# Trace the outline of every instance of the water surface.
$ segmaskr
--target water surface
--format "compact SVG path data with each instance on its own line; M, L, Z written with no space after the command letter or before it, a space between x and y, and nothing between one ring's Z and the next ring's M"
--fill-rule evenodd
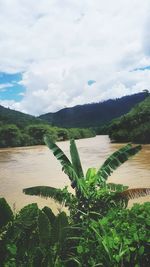
M10 205L16 210L18 210L29 203L37 202L40 208L46 205L50 205L55 212L62 207L51 200L46 200L39 197L23 195L22 190L24 188L39 185L45 185L62 188L66 185L69 185L69 181L66 175L61 170L61 165L55 158L50 150L45 146L34 146L30 147L14 148L4 149L0 149L0 196L5 197ZM116 170L109 179L109 182L123 183L131 188L138 187L150 187L150 145L143 145L143 149L135 156ZM76 141L84 170L90 167L99 167L108 156L124 144L120 144L110 143L108 136L98 136L91 138L78 140ZM68 156L69 158L69 141L59 142L59 145ZM149 196L134 200L136 202L150 201L150 197Z

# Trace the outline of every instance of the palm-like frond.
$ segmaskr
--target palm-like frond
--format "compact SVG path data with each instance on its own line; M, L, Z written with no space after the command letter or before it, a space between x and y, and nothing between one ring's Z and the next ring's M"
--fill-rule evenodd
M58 160L61 164L63 168L62 169L68 176L72 183L73 184L71 184L73 188L76 187L77 182L78 178L78 176L72 164L68 158L64 153L50 138L51 137L46 136L45 135L44 140L46 144L53 153L54 155Z
M141 146L139 145L134 147L133 148L131 144L129 144L127 145L113 153L103 164L100 168L97 173L100 181L101 183L101 180L107 180L108 176L110 176L113 171L117 169L120 165L127 161L129 158L137 153L141 150Z
M124 198L128 200L141 197L145 196L150 195L150 188L135 188L133 189L129 189L125 190L122 192L118 193L118 195L120 198Z
M76 145L74 140L72 139L70 142L70 153L73 167L79 178L83 178L84 176L84 175L80 159Z
M46 144L53 153L56 158L57 158L60 163L61 163L62 167L64 167L64 165L72 166L72 164L68 158L64 153L57 145L57 144L53 142L49 136L44 136L44 140Z
M128 189L128 186L125 186L121 184L109 183L107 183L106 186L110 191L119 192L120 192L124 191Z
M23 193L27 194L28 195L33 195L40 196L46 198L51 198L60 203L67 202L69 202L73 196L71 193L67 192L67 190L63 189L63 190L52 187L46 186L34 186L36 187L32 187L23 189Z

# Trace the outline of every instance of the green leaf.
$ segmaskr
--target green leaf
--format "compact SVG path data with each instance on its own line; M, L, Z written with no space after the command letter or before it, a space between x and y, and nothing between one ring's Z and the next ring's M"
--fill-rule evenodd
M46 144L53 153L55 157L59 160L62 166L66 165L66 164L70 166L72 166L72 165L69 159L68 158L60 148L51 140L49 136L44 136L44 140Z
M121 184L109 183L107 183L107 188L110 190L115 192L115 191L119 192L120 191L121 192L129 188L127 187L129 186L125 186Z
M70 140L70 153L73 167L76 173L79 178L84 178L84 174L83 172L81 163L77 148L74 140L72 140L74 139Z
M77 247L77 252L80 254L82 254L84 250L82 246L80 245L78 246Z
M72 197L72 194L68 192L69 193L64 192L63 190L52 187L46 186L34 186L36 187L32 187L24 189L23 190L24 193L29 195L33 195L40 196L45 198L49 198L48 197L53 199L58 202L61 203L66 201L66 196L68 199Z
M106 180L111 174L114 170L115 170L122 164L126 161L132 156L139 152L141 150L141 146L139 145L134 147L133 148L131 144L129 144L121 148L115 152L111 155L109 157L103 164L100 169L99 169L97 173L98 175Z
M37 216L38 218L39 211L38 207L36 203L31 203L33 204L30 204L21 209L19 213L16 217L15 222L15 224L19 226L20 226L21 224L22 228L26 229L30 229L36 222Z
M142 255L144 252L144 246L141 246L139 249L139 255Z
M45 247L50 243L51 231L51 225L47 216L45 213L39 210L38 223L38 229L40 242L41 246Z
M17 248L15 244L8 244L7 247L7 249L11 255L15 256L17 252Z
M56 216L54 214L51 209L52 208L50 208L46 206L41 210L47 215L47 216L49 220L51 225L53 225L55 221Z
M68 176L69 178L72 182L72 184L71 184L73 188L76 187L78 178L78 176L72 164L68 158L60 148L51 140L49 136L45 136L44 139L44 140L46 144L53 153L56 158L58 159L61 164L63 168L62 169Z
M86 173L86 180L90 181L91 180L94 178L97 173L97 172L96 168L89 168Z
M10 207L4 198L0 198L0 228L6 225L9 221L13 220L13 213Z
M62 244L66 238L67 236L68 219L66 214L64 213L66 212L61 212L61 213L57 215L52 231L53 243L59 243L61 246Z

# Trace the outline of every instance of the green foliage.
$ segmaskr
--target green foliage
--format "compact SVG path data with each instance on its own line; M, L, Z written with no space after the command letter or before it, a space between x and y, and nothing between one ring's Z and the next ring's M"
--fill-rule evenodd
M109 135L111 139L116 141L119 142L126 142L130 141L136 143L150 143L150 96L149 96L142 102L136 106L127 114L112 122L112 123L109 127Z
M52 198L58 202L61 203L69 203L73 197L73 195L72 194L68 192L67 188L66 186L63 190L54 188L55 187L41 186L34 186L36 187L32 187L24 189L23 188L23 193L30 195L34 195L39 196L46 198Z
M39 234L40 246L43 247L48 246L50 243L51 235L51 231L52 231L50 222L46 214L47 213L45 213L41 211L39 211L38 222L38 230Z
M67 217L65 213L66 212L62 212L60 213L59 213L55 220L54 227L53 225L52 239L53 243L58 243L60 247L60 244L62 248L64 242L67 235L68 218Z
M68 176L72 183L72 187L74 188L74 183L77 183L78 181L78 176L73 166L73 165L68 158L60 148L47 136L44 138L45 142L49 148L51 151L52 149L52 151L54 155L58 160L61 164L63 168L62 169Z
M0 229L13 219L13 213L10 207L4 198L0 198Z
M41 121L43 124L47 124L46 122L41 120L41 119L35 117L18 111L13 110L9 108L6 108L2 106L0 106L0 126L7 124L15 124L19 129L23 129L24 128L28 125L35 124L41 124Z
M59 128L54 127L56 128L54 129L57 129L57 140L62 141L68 140L69 138L69 131L67 129Z
M139 189L127 189L127 187L118 185L111 184L107 184L107 179L111 174L115 170L132 156L136 154L141 148L141 146L132 146L130 143L112 154L97 171L93 168L89 169L88 170L85 177L84 176L79 156L74 140L70 140L70 148L71 162L68 158L64 153L49 137L45 137L45 141L48 146L52 151L54 155L60 162L62 166L64 171L68 176L71 181L71 185L75 190L75 195L70 194L67 190L67 188L61 189L52 188L50 187L40 186L29 188L24 189L24 193L32 195L36 195L53 198L60 203L64 203L69 208L70 214L72 220L77 223L81 220L84 220L84 215L89 214L90 213L93 218L96 218L96 214L97 212L103 216L107 214L110 209L119 207L120 208L126 207L129 199L146 195L150 194L150 189L143 188Z
M108 176L130 157L136 154L141 148L141 146L132 146L130 143L112 154L97 171L95 168L89 168L86 173L85 177L83 177L83 172L77 148L73 139L70 146L71 161L69 160L60 148L48 137L45 139L48 146L59 161L71 181L72 185L75 189L75 194L69 193L66 186L64 189L57 189L52 187L40 186L24 189L24 193L32 195L39 195L45 197L50 197L57 201L66 205L70 212L69 219L63 211L55 216L50 208L45 207L40 211L36 204L31 204L25 207L15 216L10 216L3 225L0 234L0 261L2 266L15 267L38 267L95 267L93 266L124 267L149 267L150 261L150 224L149 220L150 216L150 203L146 203L142 205L135 205L131 210L124 209L127 205L129 199L145 195L150 194L150 188L127 189L129 188L119 184L107 183ZM1 205L4 206L4 210L9 210L6 203Z
M112 154L104 163L100 168L97 173L98 177L100 177L100 183L104 180L105 180L110 176L113 171L117 169L120 165L127 161L130 157L134 155L139 151L141 150L141 146L140 145L138 146L132 147L132 145L130 144L127 145L121 148Z
M122 115L127 113L133 107L138 103L142 101L148 96L148 92L141 92L141 93L125 96L119 99L117 98L112 100L112 99L103 102L80 105L69 108L65 108L57 112L53 113L49 113L41 115L40 118L58 127L75 128L75 127L80 128L98 127L110 122L113 119L122 116ZM69 138L76 138L76 136L72 136ZM82 130L81 133L81 137L82 135Z
M150 241L149 237L150 231L150 203L144 203L143 205L135 204L131 210L121 210L112 210L103 218L96 221L91 219L86 222L84 226L82 223L82 234L77 245L75 254L74 256L78 261L82 267L90 266L89 267L97 266L120 267L120 266L127 267L133 267L137 266L142 267L148 267L150 263Z
M50 222L51 226L53 226L55 221L55 216L51 209L49 207L45 206L42 210L47 216Z
M21 144L21 133L18 127L12 124L8 125L5 125L1 127L0 128L0 147L9 147L20 146Z
M70 145L70 152L72 163L72 165L76 173L79 178L83 178L84 176L84 175L81 164L80 159L76 145L74 140L72 139L71 138Z
M54 141L62 141L67 140L72 137L77 139L82 138L86 138L95 136L95 132L90 129L68 129L53 127L45 121L35 117L16 111L5 108L0 105L0 147L13 147L22 146L41 145L45 143L43 139L44 135L48 135Z
M57 138L55 129L54 129L51 127L47 125L44 125L41 124L37 125L29 125L26 129L27 134L34 140L34 144L36 145L37 144L44 144L44 140L43 139L44 135L48 135L50 136L52 140L56 140Z
M16 267L24 267L33 266L45 267L52 266L56 267L59 266L63 266L62 260L61 260L64 243L67 233L68 220L65 213L61 213L55 216L49 208L45 207L42 211L38 209L37 204L31 204L26 206L15 216L13 220L1 229L0 234L0 260L1 266ZM54 222L51 225L51 219Z
M55 127L51 127L50 125L43 124L43 122L41 123L35 124L31 124L27 126L24 128L19 128L14 124L8 124L0 125L0 147L10 147L38 145L40 145L44 144L44 135L45 135L49 136L51 140L56 141L61 141L68 140L70 136L74 136L77 139L82 138L91 137L95 136L95 134L92 130L88 129L73 129L73 133L75 131L76 134L71 134L72 130L64 129ZM82 132L82 135L79 133Z

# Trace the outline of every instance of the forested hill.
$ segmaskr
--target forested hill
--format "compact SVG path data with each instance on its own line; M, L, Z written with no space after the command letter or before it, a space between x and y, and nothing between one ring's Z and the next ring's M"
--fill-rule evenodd
M72 138L76 139L87 138L95 136L95 132L91 129L76 129L78 128L70 129L65 129L56 127L52 127L49 123L33 116L24 113L0 106L0 148L11 147L23 146L40 145L45 143L43 139L44 135L49 135L53 141L58 141L67 140Z
M109 100L103 102L81 105L69 108L65 108L57 112L53 113L49 113L41 115L39 118L45 120L53 125L60 127L64 127L68 128L72 127L95 127L100 126L109 122L113 119L119 117L124 114L125 114L138 103L142 101L148 96L148 92L147 91L139 93L112 100L113 99Z
M110 138L116 142L125 142L146 143L150 143L150 96L149 96L142 102L137 105L127 114L123 116L118 119L113 121L111 125L109 130L109 134Z
M43 123L47 124L40 119L30 115L17 111L7 108L4 107L0 105L0 123L1 125L8 124L14 124L18 126L19 128L23 128L28 125L31 124L36 124Z

